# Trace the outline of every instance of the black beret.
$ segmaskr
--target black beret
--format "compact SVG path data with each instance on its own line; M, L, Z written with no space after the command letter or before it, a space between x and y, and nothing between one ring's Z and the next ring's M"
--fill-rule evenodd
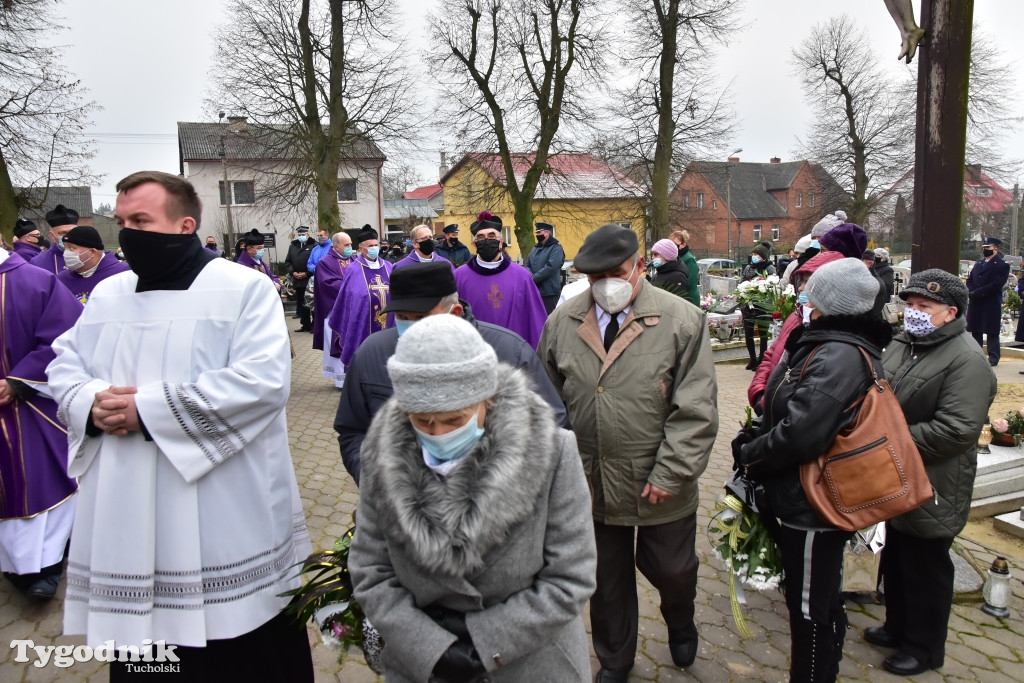
M52 228L67 225L77 225L79 218L79 214L75 210L67 208L59 203L54 209L46 213L46 220Z
M546 231L553 232L554 225L543 222L537 222L535 225L535 229L538 231Z
M613 222L602 226L588 235L573 262L573 266L582 274L596 274L611 270L619 266L639 250L638 239L634 231Z
M243 239L246 246L256 246L265 244L265 236L259 232L259 230L254 228L243 236Z
M410 264L394 270L390 278L390 300L384 311L389 312L398 311L405 312L424 313L436 307L442 298L454 294L457 290L451 266L448 261L442 262L427 262Z
M353 240L353 247L356 247L363 242L371 240L379 240L379 234L368 225L364 225L363 228L357 231L355 235L351 235Z
M965 312L968 301L968 290L959 277L940 269L935 268L922 271L912 274L907 284L899 293L900 299L907 300L909 295L916 294L938 302L957 307L958 311L958 317Z
M444 227L442 232L445 234L449 234L451 233L458 232L458 224L449 224Z
M94 227L84 225L75 227L64 236L64 242L73 244L78 246L103 250L104 245L98 232Z
M22 237L38 229L34 221L23 219L18 219L15 224L13 233L15 237Z
M984 241L983 245L987 246L991 246L1000 247L1002 243L1001 240L995 237L987 237Z

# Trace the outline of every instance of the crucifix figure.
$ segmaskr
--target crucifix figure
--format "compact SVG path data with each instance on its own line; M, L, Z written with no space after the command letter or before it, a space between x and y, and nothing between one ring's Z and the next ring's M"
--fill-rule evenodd
M900 30L902 39L902 49L897 59L905 58L908 64L912 61L917 49L918 44L924 36L925 32L916 23L912 4L912 0L884 0L886 7Z
M387 304L387 294L389 291L389 285L383 282L379 275L375 275L373 281L369 288L372 293L377 296L377 304L378 309L384 308Z

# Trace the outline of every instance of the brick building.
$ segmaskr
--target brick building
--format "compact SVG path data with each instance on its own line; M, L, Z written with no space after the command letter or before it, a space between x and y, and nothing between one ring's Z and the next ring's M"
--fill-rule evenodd
M713 255L745 256L756 243L767 240L774 244L777 252L784 253L824 215L841 207L846 194L821 166L804 160L784 163L778 158L772 158L769 163L740 162L738 157L731 157L728 162L691 162L670 195L672 228L689 230L691 247L698 256ZM731 210L731 234L727 229Z

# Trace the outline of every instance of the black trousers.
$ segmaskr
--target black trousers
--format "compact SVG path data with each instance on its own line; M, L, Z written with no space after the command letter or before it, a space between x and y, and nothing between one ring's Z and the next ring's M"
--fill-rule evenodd
M312 314L310 308L304 305L306 287L308 284L308 279L300 281L303 285L295 287L296 308L300 318L300 324L302 328L312 329Z
M759 333L760 343L759 355L755 355L755 329L758 324L758 319L743 317L743 326L746 346L750 360L759 362L764 355L768 342L768 325L762 319Z
M882 551L880 570L883 578L886 603L885 631L901 640L900 650L933 668L940 668L944 663L944 652L954 588L954 566L949 556L953 538L922 538L897 531L887 523L885 545Z
M542 296L542 298L546 312L549 316L552 313L557 305L560 295L556 294L554 295L550 295Z
M677 521L651 526L613 526L595 522L595 531L598 559L596 591L591 600L591 621L594 649L603 668L618 668L631 665L634 661L638 637L638 613L636 570L640 571L660 593L661 611L667 625L670 644L694 640L698 635L693 619L698 563L695 551L696 513Z
M208 641L206 647L176 647L174 654L179 658L174 671L139 671L134 669L146 666L147 662L112 662L109 666L109 679L111 683L159 678L179 681L221 683L231 681L254 681L300 683L311 683L315 680L307 632L304 624L299 624L292 615L282 612L255 630L231 639ZM159 667L159 663L153 662L152 667Z
M822 531L808 531L781 525L779 537L785 576L785 590L791 630L791 656L790 681L802 683L834 682L838 675L846 629L848 625L844 605L840 596L843 550L852 533L838 530Z
M998 363L1001 353L999 339L999 333L997 332L994 334L987 334L987 346L988 356L990 364ZM983 332L977 331L971 333L977 343L985 349L985 344L983 341Z

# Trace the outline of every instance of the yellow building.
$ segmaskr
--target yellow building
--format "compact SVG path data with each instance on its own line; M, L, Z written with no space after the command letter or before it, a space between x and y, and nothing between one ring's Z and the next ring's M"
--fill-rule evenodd
M620 223L635 229L643 247L645 241L644 192L640 186L604 162L589 154L557 154L548 159L549 172L545 173L538 186L533 206L536 221L554 225L554 235L562 245L567 259L573 259L588 234L605 223ZM460 240L472 249L470 227L479 212L486 210L504 220L508 255L516 261L521 256L514 232L514 210L505 188L505 175L499 154L470 153L464 156L439 180L443 188L444 208L434 227L455 223L460 226ZM532 162L532 153L514 156L514 170L517 182L521 185L527 169Z

